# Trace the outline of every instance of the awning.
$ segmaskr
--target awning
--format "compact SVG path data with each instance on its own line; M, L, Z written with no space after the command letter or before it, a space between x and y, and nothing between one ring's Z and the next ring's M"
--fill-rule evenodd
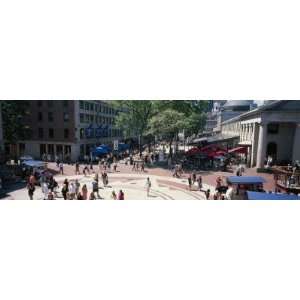
M23 162L23 165L30 167L35 167L40 168L38 167L43 167L47 164L46 163L42 161L31 160L27 160Z
M261 184L267 181L262 177L258 176L228 176L227 179L228 183L235 184Z
M101 146L100 146L96 148L92 151L93 156L94 155L101 155L108 154L109 152L109 150L108 149Z
M300 200L300 197L296 195L283 194L275 193L269 193L255 192L247 191L247 196L248 200Z
M185 153L188 155L193 155L201 153L201 150L198 148L195 147L190 149Z
M234 136L230 136L219 134L218 135L208 138L207 141L209 143L213 143L229 141L234 139L238 139L239 137L239 135Z
M198 143L202 142L207 141L208 137L200 137L202 138L197 138L191 141L190 143Z
M245 147L238 147L228 150L228 153L233 153L246 154L247 152L247 148Z

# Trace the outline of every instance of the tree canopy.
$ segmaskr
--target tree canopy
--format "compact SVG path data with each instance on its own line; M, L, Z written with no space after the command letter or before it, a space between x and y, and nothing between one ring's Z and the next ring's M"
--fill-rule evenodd
M28 106L27 101L9 100L1 101L2 112L3 128L3 132L4 140L10 143L14 143L25 138L28 133L27 129L22 125L22 118L24 117L25 111Z

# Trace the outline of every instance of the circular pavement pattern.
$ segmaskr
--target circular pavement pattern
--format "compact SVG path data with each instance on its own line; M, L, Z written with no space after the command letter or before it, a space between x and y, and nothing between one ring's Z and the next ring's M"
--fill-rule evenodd
M104 188L102 184L101 178L99 178L99 194L103 200L112 200L111 195L113 189L117 194L121 188L125 195L125 200L204 200L205 196L203 192L197 190L196 184L194 185L191 191L188 188L187 180L170 177L153 175L135 174L109 173L108 172L109 182L108 186ZM90 193L92 189L92 183L94 175L85 176L81 175L73 176L61 176L59 175L55 177L59 185L59 190L61 189L63 181L66 178L71 181L78 179L81 185L86 184L89 192ZM25 200L29 199L26 187L9 193L5 199L18 200ZM40 187L37 187L34 196L34 200L43 200L43 195ZM146 180L148 176L151 181L151 188L149 196L147 196L146 187ZM212 187L204 185L204 189L212 188ZM60 196L57 200L64 200Z

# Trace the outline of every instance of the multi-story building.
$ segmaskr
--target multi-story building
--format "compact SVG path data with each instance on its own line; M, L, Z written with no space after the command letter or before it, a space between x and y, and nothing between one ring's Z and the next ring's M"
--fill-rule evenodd
M2 117L2 104L0 100L0 157L1 155L1 154L4 149L3 133Z
M28 108L24 113L23 124L29 133L26 139L18 142L13 151L14 156L30 155L36 158L41 158L46 155L52 160L57 156L61 159L75 161L81 156L88 155L93 147L103 143L110 144L115 140L121 139L121 131L115 127L115 118L119 112L107 101L94 100L89 101L69 100L60 101L60 100L55 101L51 100L45 101L39 100L33 101L28 101Z
M264 167L265 160L270 155L275 162L283 164L300 160L300 100L293 101L287 100L271 101L253 110L226 121L222 123L222 135L238 135L238 142L240 146L247 147L247 160L250 166L260 168Z

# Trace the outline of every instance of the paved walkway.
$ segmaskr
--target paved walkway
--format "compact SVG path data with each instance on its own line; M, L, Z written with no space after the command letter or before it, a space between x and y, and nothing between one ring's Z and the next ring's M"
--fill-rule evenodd
M117 194L120 189L122 189L125 195L125 199L134 200L204 200L205 196L203 192L197 190L196 184L190 192L188 189L187 179L167 178L162 176L143 174L139 174L139 177L135 174L109 173L109 186L104 188L102 184L100 184L99 194L103 200L112 200L111 195L113 189ZM94 174L86 176L81 175L63 176L59 175L55 177L61 189L64 179L66 178L71 181L78 179L81 185L86 184L89 192L89 194L92 190L92 182ZM5 199L18 200L22 200L29 199L26 188L24 188L11 192ZM37 187L34 196L34 200L43 200L43 195L40 187ZM148 176L152 184L149 196L147 196L145 183ZM56 200L64 200L61 196ZM203 189L209 188L206 184Z
M204 193L197 190L196 184L189 192L187 179L188 173L183 174L182 178L174 178L170 170L158 167L146 168L146 172L132 171L132 167L121 163L118 166L118 172L108 172L109 182L109 187L105 188L102 187L99 191L101 197L107 200L111 199L111 194L113 190L117 193L121 188L125 194L125 199L135 200L139 199L152 200L196 200L205 199ZM63 180L67 178L71 180L79 179L81 186L87 183L89 193L92 189L92 182L94 173L87 176L79 175L75 175L75 165L64 165L64 175L58 174L58 169L55 163L49 163L48 166L53 173L61 188ZM219 175L225 180L227 176L234 175L233 173L223 172L202 171L197 174L201 174L203 179L203 190L210 189L212 195L216 183L216 179ZM255 169L246 169L245 176L261 176L266 179L265 190L270 190L274 191L275 186L272 174L257 173ZM29 199L26 188L21 188L9 193L5 199ZM147 177L149 177L152 183L151 193L148 198L145 186ZM41 190L38 186L33 199L44 199ZM94 166L94 172L100 172L98 166ZM82 173L83 165L80 165L80 169ZM98 178L101 180L101 176Z

